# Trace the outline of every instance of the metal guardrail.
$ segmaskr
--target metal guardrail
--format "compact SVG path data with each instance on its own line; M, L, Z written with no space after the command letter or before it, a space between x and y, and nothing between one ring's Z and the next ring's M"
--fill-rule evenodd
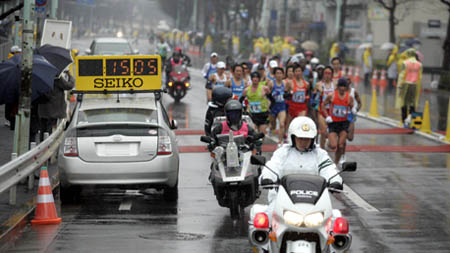
M34 184L33 182L34 178L34 171L42 166L46 161L50 159L57 150L61 142L64 135L64 127L67 120L63 120L52 134L37 146L31 149L24 154L14 159L0 167L0 194L10 189L10 204L13 205L16 203L16 185L22 180L28 178L28 186L32 188Z

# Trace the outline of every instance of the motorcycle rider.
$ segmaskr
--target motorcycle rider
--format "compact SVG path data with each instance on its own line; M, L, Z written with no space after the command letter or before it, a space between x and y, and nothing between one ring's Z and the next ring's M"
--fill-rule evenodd
M191 60L189 56L183 53L181 48L180 47L176 47L174 51L179 53L179 54L181 57L183 61L184 64L185 62L187 66L191 66Z
M174 52L172 56L167 60L166 65L166 86L168 82L170 74L173 68L175 67L183 64L183 60L179 52Z
M317 131L315 123L308 117L304 116L300 116L293 119L289 126L288 135L289 144L285 144L276 150L273 154L272 158L266 163L267 167L277 173L280 179L284 176L291 174L296 174L300 173L304 174L319 175L328 181L331 177L330 187L337 189L343 189L343 180L339 175L335 176L338 172L335 164L329 156L327 152L315 144L314 140L317 136ZM268 193L269 208L268 209L269 219L271 220L277 191L271 189ZM276 182L278 177L275 174L265 167L262 171L260 178L260 183L266 179Z
M213 89L212 95L212 99L213 100L208 103L208 109L206 113L205 119L205 123L204 128L206 135L211 136L211 131L212 125L214 121L214 118L220 116L225 116L224 111L224 107L227 102L231 99L232 95L231 89L230 89L226 87L217 87Z
M215 126L212 131L212 136L216 137L217 135L222 134L228 134L232 130L234 136L239 135L244 135L244 137L251 136L255 135L256 133L252 127L242 120L243 108L242 103L234 99L227 102L224 107L224 112L226 117L226 121L224 121L219 125Z

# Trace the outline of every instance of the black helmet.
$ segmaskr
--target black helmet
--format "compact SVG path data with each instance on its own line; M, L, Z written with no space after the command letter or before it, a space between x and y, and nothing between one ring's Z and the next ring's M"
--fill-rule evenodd
M212 102L221 107L223 107L228 100L232 97L232 92L230 88L224 87L216 87L218 88L214 88L212 94Z
M224 109L227 121L228 126L234 131L238 131L242 126L242 113L243 109L242 105L239 101L235 100L229 100L225 105Z

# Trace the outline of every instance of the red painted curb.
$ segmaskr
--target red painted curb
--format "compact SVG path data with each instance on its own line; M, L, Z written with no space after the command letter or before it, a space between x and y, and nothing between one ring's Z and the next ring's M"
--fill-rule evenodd
M351 145L346 148L346 152L407 152L430 153L450 153L450 145L426 146L386 146L364 145ZM206 146L179 146L179 153L199 153L208 152ZM263 145L262 150L264 152L271 152L276 151L277 145L273 144L266 144L268 145Z
M398 128L378 129L372 129L368 128L370 129L357 129L355 130L355 134L368 134L381 135L386 134L384 135L391 134L410 134L414 133L414 130L410 129L402 128ZM203 130L187 129L183 130L176 130L175 133L177 135L204 135L205 133ZM274 132L277 134L277 131Z

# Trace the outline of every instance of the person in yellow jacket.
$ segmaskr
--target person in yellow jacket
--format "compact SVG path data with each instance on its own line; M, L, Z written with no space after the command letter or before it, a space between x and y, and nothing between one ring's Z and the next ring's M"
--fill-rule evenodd
M387 73L388 85L390 89L394 87L394 82L397 78L398 74L398 68L397 64L398 58L398 47L396 44L393 49L391 51L387 59L386 68L387 66Z
M338 43L333 43L333 44L330 50L329 55L329 60L331 64L331 60L336 57L339 57L340 50L339 45Z
M373 66L372 59L372 48L370 47L366 47L363 54L363 65L364 81L365 87L368 87L370 83L369 82L372 71Z
M401 106L402 123L404 124L407 118L410 114L415 112L415 110L418 106L419 99L421 86L422 76L422 64L417 60L416 55L416 51L413 47L405 51L406 58L407 59L403 61L398 79L397 90L399 90L399 98L396 99Z

